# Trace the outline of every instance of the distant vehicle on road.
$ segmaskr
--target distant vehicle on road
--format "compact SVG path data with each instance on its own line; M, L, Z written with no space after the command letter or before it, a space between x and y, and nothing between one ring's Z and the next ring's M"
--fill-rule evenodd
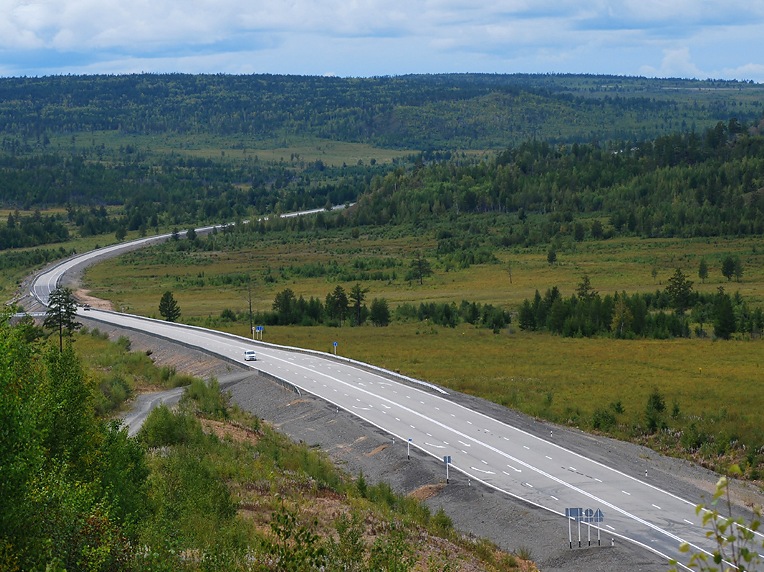
M247 361L256 361L256 352L253 350L245 350L244 355L244 360Z
M83 304L83 308L85 311L89 311L91 308L91 306L90 305L86 303L87 304Z

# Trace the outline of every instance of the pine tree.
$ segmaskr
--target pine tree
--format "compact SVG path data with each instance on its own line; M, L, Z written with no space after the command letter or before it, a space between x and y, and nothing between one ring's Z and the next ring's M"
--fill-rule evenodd
M708 276L708 266L706 261L703 257L699 263L698 272L698 276L701 280L703 284Z
M63 339L64 335L70 335L76 330L80 328L82 324L76 321L77 309L77 305L72 290L68 288L59 288L52 292L49 298L47 311L43 326L54 330L58 330L59 336L59 351L63 351Z
M719 338L724 339L729 339L736 330L735 314L730 297L720 286L715 306L714 335Z
M170 291L166 291L161 298L159 305L159 310L160 314L166 321L173 322L177 321L181 314L181 310L177 302Z

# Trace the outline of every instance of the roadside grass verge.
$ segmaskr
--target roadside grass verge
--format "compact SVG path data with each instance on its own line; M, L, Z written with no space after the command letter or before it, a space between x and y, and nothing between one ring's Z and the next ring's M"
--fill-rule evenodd
M135 396L138 392L166 389L190 384L193 378L177 372L171 367L157 367L146 353L131 351L131 342L126 336L110 342L108 335L97 328L90 329L84 328L76 336L75 351L88 366L96 398L96 410L98 414L104 416L112 414L122 409L125 402Z

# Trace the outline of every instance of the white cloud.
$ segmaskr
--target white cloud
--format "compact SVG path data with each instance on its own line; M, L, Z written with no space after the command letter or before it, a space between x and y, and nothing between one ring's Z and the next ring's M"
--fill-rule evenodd
M655 68L648 66L643 66L642 70L643 74L648 76L669 77L692 78L699 78L704 76L704 72L702 71L693 63L689 48L684 48L670 49L664 50L664 56L659 67Z
M764 80L753 58L764 51L764 3L747 0L598 0L583 3L578 0L311 0L39 0L0 0L0 54L6 68L20 74L37 73L78 73L84 69L113 67L115 73L140 61L149 70L176 71L207 71L217 61L222 70L281 66L280 73L323 73L330 70L342 75L358 75L458 71L563 71L708 77L702 70L725 74L737 69L754 71L758 80ZM45 63L41 53L56 55ZM69 53L77 56L66 64Z

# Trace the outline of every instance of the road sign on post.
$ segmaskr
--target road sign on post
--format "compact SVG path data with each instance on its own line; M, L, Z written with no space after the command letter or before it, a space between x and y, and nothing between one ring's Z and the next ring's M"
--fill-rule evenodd
M444 463L446 467L446 481L448 485L449 483L449 466L451 462L451 457L452 456L448 455L443 457Z
M581 534L580 525L582 521L588 525L588 538L589 546L591 546L591 524L594 523L598 524L604 521L604 513L599 509L595 510L591 509L573 508L565 508L565 515L568 520L569 528L569 546L572 550L572 543L571 520L578 521L579 547L581 546ZM601 530L599 526L597 528L597 536L598 544L601 544Z
M337 353L337 349L338 343L339 342L335 341L333 343L334 354L336 355Z

